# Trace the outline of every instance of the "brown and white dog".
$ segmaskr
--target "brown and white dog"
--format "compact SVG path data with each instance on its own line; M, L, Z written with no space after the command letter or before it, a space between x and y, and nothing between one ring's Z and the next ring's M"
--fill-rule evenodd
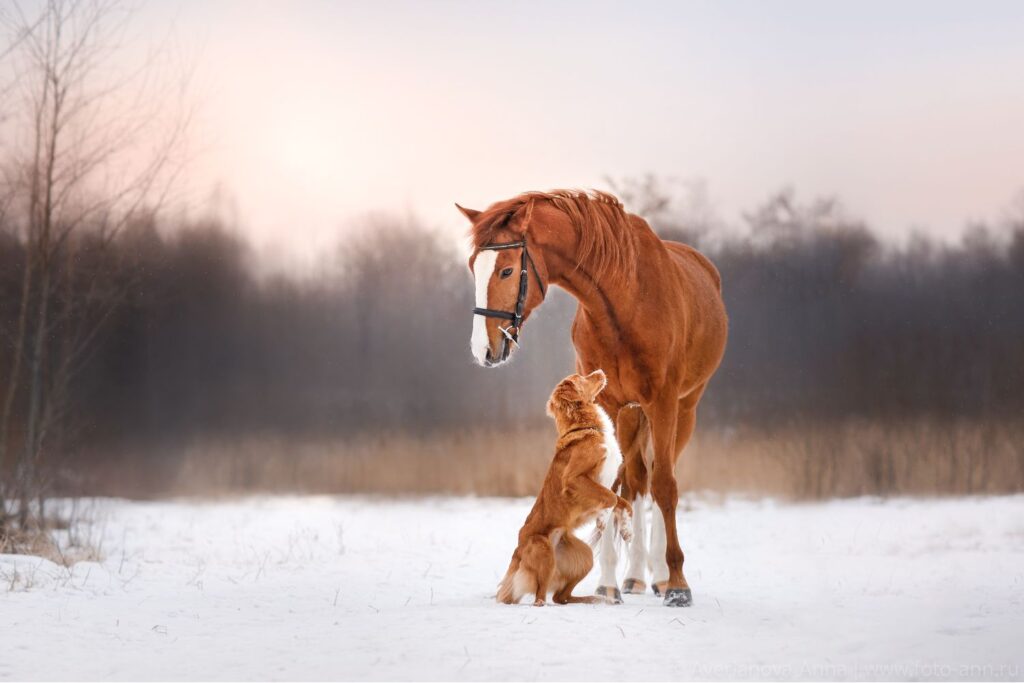
M594 562L591 548L573 534L574 530L593 520L603 529L607 509L612 508L620 534L628 541L631 534L630 519L632 512L630 503L610 490L622 460L611 421L594 400L607 383L604 371L597 370L587 376L571 375L557 385L548 401L547 412L555 420L559 435L553 460L536 501L519 533L517 546L506 574L498 588L497 601L506 604L517 603L525 594L534 594L536 606L544 605L549 592L553 592L553 601L558 604L606 601L601 597L577 597L572 595L573 588L590 572Z

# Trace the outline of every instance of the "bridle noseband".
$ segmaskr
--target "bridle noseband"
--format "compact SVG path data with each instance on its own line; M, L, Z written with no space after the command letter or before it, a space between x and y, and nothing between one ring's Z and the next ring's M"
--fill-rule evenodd
M532 266L542 298L546 293L538 271L528 251L526 239L520 241L507 243L486 245L479 248L480 251L487 250L502 250L522 247L520 281L517 301L514 312L510 312L486 308L474 307L473 311L474 315L497 318L510 321L510 325L503 328L499 327L505 337L500 361L505 361L509 357L513 345L518 346L518 339L527 297L528 285L528 265Z

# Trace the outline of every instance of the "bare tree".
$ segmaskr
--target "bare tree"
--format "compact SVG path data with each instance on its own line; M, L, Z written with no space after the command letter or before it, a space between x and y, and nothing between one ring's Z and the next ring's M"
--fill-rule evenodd
M720 242L722 230L725 226L710 198L706 182L700 179L684 180L664 179L650 173L639 177L627 177L619 179L608 177L604 179L609 186L622 200L629 211L645 218L662 238L700 246L711 237Z
M25 250L16 323L7 346L9 374L0 385L0 468L14 456L12 486L7 495L17 499L17 523L24 528L30 521L32 497L38 496L42 510L41 462L56 433L68 423L65 408L68 387L102 325L126 292L125 268L93 268L84 273L76 266L81 249L105 250L120 231L140 213L160 206L181 167L180 152L191 114L169 105L172 95L158 76L159 66L155 52L135 66L123 56L125 31L132 13L117 0L49 0L31 17L18 4L0 16L10 43L1 50L13 79L7 88L20 94L3 124L21 144L4 152L5 206L21 228Z

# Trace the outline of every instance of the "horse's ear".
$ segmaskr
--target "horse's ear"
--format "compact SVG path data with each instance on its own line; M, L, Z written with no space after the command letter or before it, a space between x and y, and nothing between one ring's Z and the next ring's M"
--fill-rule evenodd
M524 234L528 227L531 219L535 201L531 200L527 202L512 215L505 227L514 233Z
M479 216L481 212L477 210L470 209L463 207L456 203L455 205L458 209L466 218L472 222Z

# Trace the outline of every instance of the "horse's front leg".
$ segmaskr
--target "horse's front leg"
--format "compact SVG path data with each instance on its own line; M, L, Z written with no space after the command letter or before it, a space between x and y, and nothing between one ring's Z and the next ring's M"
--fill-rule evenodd
M669 606L689 606L692 602L692 595L683 573L684 556L679 543L676 522L676 509L678 501L678 488L674 471L676 455L676 436L679 402L676 396L643 406L650 422L654 451L653 466L651 476L651 495L658 508L653 514L661 514L665 532L665 560L668 567L668 578L664 590L664 605ZM652 553L655 549L656 543L652 541ZM655 582L661 577L655 576Z
M614 507L606 511L602 510L598 514L598 531L601 536L596 550L598 555L600 568L600 576L595 595L599 596L613 604L622 604L622 599L617 580L616 573L618 563L616 517L616 511ZM616 403L606 400L607 396L598 397L598 403L614 424L621 408ZM585 368L578 362L576 371L582 373ZM621 445L621 434L616 433L616 437ZM612 491L617 494L618 490Z
M633 507L632 528L632 539L629 545L628 564L622 587L624 593L644 594L646 587L646 568L648 560L646 547L645 498L649 488L647 466L645 462L645 453L649 438L648 422L640 408L628 408L620 411L617 426L617 431L623 456L623 466L621 474L621 495L632 502Z
M646 589L645 577L648 558L647 554L646 521L646 504L645 496L637 494L633 501L632 540L629 546L628 563L626 573L626 577L623 582L623 592L630 594L643 594Z
M601 510L598 518L605 519L604 528L600 531L601 535L598 548L599 556L599 562L601 570L599 582L595 594L614 604L622 604L622 597L617 582L616 572L618 561L617 544L615 525L612 509L607 511Z

